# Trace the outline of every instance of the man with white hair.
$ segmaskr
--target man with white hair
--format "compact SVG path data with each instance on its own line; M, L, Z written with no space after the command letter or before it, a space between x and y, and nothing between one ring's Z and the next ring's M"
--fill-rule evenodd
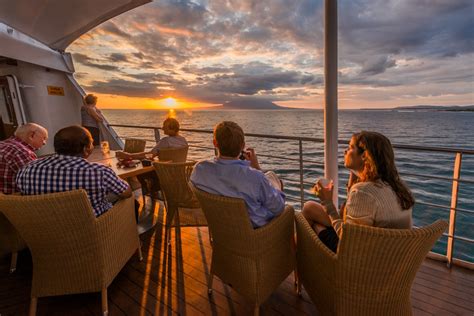
M18 191L16 186L15 179L17 172L24 166L37 158L35 151L45 145L48 137L48 131L43 127L34 123L27 123L17 128L14 135L8 139L0 142L0 192L6 194L10 194Z

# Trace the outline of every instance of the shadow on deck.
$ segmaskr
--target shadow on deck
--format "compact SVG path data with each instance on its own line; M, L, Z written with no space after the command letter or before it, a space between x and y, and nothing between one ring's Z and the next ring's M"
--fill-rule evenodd
M181 228L176 235L172 229L172 248L164 247L164 228L159 224L155 228L141 236L144 259L141 263L135 254L108 288L110 315L200 315L253 315L253 304L242 297L215 277L213 296L208 296L206 282L210 267L211 249L207 228ZM418 273L412 289L412 301L414 315L474 315L474 271L455 267L450 271L442 263L426 259ZM31 257L28 251L23 251L18 257L18 268L15 273L9 274L9 258L0 258L0 315L27 315L29 304L32 268ZM315 315L317 311L305 291L300 298L294 291L294 278L292 273L261 307L261 315ZM100 293L85 294L40 298L38 302L37 315L101 315Z

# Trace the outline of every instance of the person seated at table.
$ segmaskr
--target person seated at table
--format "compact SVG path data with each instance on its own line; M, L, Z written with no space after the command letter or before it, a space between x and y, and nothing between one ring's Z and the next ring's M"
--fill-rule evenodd
M174 118L168 118L164 120L162 128L164 132L167 136L162 138L150 152L128 153L119 151L115 153L118 159L138 159L142 160L148 157L152 159L158 155L160 150L166 148L178 148L187 147L188 144L185 138L179 134L179 130L180 126L178 121ZM155 171L153 171L136 176L141 185L142 193L150 195L158 199L162 199L159 193L161 189L160 183Z
M344 156L344 164L351 172L348 187L347 201L341 213L345 213L345 220L343 215L338 213L333 203L333 183L325 188L319 180L316 186L316 195L321 199L321 204L314 201L306 202L302 212L321 240L331 251L336 252L339 239L342 235L342 226L343 222L376 227L389 228L408 229L412 227L412 208L415 202L413 195L405 183L401 180L395 164L394 152L389 139L383 135L376 132L363 131L353 135Z
M129 185L118 177L111 168L97 163L91 163L86 160L94 149L92 136L88 130L80 126L69 126L58 131L54 137L54 146L56 154L32 162L20 170L16 177L16 183L19 190L23 195L34 195L67 191L77 189L85 189L96 216L103 214L112 207L112 203L106 198L109 193L121 198L129 198L132 194Z
M178 121L174 118L168 118L164 120L162 128L164 132L167 136L162 138L151 151L147 152L131 153L122 152L120 151L116 152L116 157L120 159L138 159L142 160L148 156L154 157L158 155L160 149L167 148L180 148L188 146L188 144L185 138L179 134L180 125Z
M269 178L262 172L254 148L247 148L244 152L245 144L244 133L242 129L236 122L224 121L215 126L213 141L219 155L212 160L198 162L194 168L190 179L194 186L208 193L243 199L246 204L250 220L254 228L264 226L283 211L285 206L285 195L281 190L281 182L273 172ZM242 153L244 160L239 159Z
M11 194L17 192L15 178L18 171L24 166L37 158L35 151L38 150L45 145L48 137L48 131L43 127L34 123L27 123L20 126L15 130L14 136L0 142L0 192L6 194Z

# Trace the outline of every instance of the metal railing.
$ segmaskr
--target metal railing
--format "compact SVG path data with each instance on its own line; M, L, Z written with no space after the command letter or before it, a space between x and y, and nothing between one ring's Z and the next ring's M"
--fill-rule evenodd
M461 212L473 216L474 210L469 210L458 207L459 185L461 183L474 184L474 180L466 179L461 179L461 168L463 155L474 155L474 150L457 148L434 147L393 144L394 149L419 152L442 153L451 154L455 155L453 171L453 176L449 177L427 174L404 172L400 172L401 175L411 177L435 180L450 181L452 185L450 201L450 206L418 201L417 204L435 208L449 210L449 232L442 235L447 237L447 243L446 256L439 254L433 254L432 257L446 261L449 268L453 263L474 269L474 263L469 262L459 259L453 258L454 246L456 240L461 240L468 243L474 244L474 240L464 237L455 235L456 219L457 212ZM295 179L281 176L281 178L292 182L299 182L299 199L287 195L287 199L295 202L299 202L302 208L305 202L305 185L313 185L314 182L304 181L304 163L310 163L314 166L324 168L324 163L313 160L304 159L303 142L310 142L323 144L324 140L320 138L271 135L251 133L245 133L246 137L284 140L297 142L298 148L298 158L275 155L259 154L259 157L265 157L290 161L298 162L299 168L299 179ZM160 128L153 126L141 126L117 124L109 124L110 127L132 128L150 130L159 130ZM182 129L183 132L196 133L213 134L212 130L192 129ZM214 147L194 145L190 144L190 148L208 149L214 151ZM339 144L348 144L347 140L339 140ZM145 140L155 142L154 138ZM340 198L345 198L345 195L339 195ZM342 164L338 167L344 167Z

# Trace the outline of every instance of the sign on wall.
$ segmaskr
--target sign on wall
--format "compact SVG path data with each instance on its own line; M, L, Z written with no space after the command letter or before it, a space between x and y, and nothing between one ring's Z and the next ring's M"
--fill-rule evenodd
M64 89L63 87L53 86L47 86L48 93L49 95L64 96Z

